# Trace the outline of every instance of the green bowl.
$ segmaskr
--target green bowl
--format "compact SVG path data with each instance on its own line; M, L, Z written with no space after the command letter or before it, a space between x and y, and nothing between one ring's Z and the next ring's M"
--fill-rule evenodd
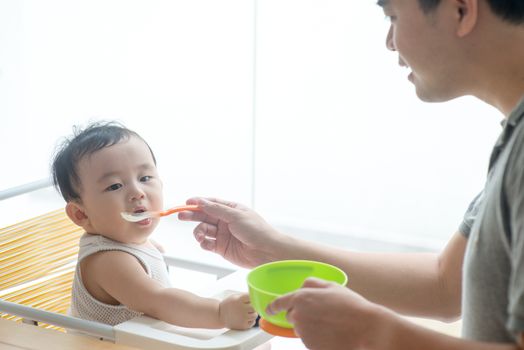
M286 319L286 312L281 312L275 315L268 315L265 308L276 298L285 294L296 290L300 288L307 277L314 277L337 283L342 285L346 285L348 279L344 271L332 265L315 261L301 260L283 260L264 264L257 267L250 271L247 277L250 299L253 307L262 318L274 325L285 328L294 328Z

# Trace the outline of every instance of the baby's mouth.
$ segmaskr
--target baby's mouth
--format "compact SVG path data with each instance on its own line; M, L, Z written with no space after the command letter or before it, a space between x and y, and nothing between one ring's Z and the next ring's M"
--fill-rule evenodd
M137 222L137 224L142 225L147 225L151 223L152 221L152 219L151 218L147 218L145 219L144 219L140 221Z

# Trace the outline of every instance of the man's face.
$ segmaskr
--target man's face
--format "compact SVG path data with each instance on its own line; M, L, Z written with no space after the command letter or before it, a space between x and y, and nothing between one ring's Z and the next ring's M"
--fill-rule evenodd
M129 140L123 140L116 144L102 149L81 159L77 167L81 185L79 189L81 200L79 204L87 217L85 228L88 233L99 234L120 242L140 244L145 242L158 223L158 219L147 219L137 223L131 223L123 220L120 214L122 212L134 212L148 210L161 210L163 205L162 186L151 152L143 140L132 135Z
M417 0L390 0L385 2L383 9L386 16L390 19L391 23L386 42L388 49L398 52L400 66L407 67L410 71L408 78L415 86L418 97L423 101L436 102L444 101L460 96L460 60L456 53L457 37L454 32L455 27L452 16L454 10L444 1L435 9L429 13L424 13Z

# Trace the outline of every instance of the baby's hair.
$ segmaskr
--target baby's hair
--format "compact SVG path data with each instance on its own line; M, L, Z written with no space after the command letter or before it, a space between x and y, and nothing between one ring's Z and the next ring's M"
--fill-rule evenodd
M135 132L127 128L120 123L113 121L100 121L91 123L86 128L73 127L73 135L69 138L65 139L58 147L52 162L52 174L54 185L66 202L81 199L77 189L81 186L77 168L78 162L84 157L90 155L99 150L116 144L133 136L137 137L145 142L151 153L154 162L156 165L156 159L153 152L145 140Z

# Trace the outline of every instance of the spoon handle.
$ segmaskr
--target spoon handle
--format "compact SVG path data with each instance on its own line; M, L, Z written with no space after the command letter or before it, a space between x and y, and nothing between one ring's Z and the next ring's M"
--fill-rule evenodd
M198 211L199 209L198 205L182 205L184 206L179 206L175 207L159 212L159 216L161 217L165 216L182 211Z

